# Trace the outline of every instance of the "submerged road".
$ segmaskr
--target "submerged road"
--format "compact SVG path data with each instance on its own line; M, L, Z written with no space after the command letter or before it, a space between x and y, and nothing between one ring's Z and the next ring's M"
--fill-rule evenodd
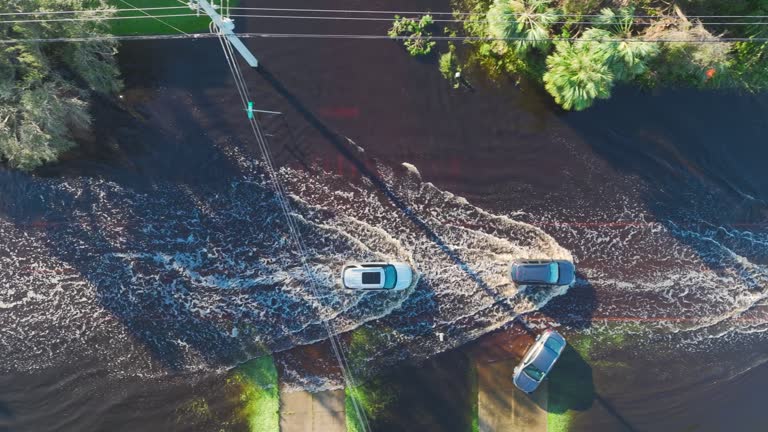
M149 429L180 430L177 407L217 390L217 384L206 381L191 390L185 376L213 375L265 348L284 350L280 372L295 385L322 385L331 366L315 358L291 359L291 347L325 338L316 315L334 316L345 330L366 321L383 336L365 356L371 369L432 356L504 326L521 314L535 326L558 326L572 340L591 340L588 359L575 358L588 387L605 402L572 406L582 414L582 430L614 430L616 417L640 430L679 430L704 424L727 425L718 412L729 412L728 426L745 430L764 421L749 403L765 380L768 322L765 315L768 244L766 229L768 182L764 174L766 97L692 92L616 90L614 97L583 113L562 113L536 87L499 86L471 76L475 92L453 90L440 76L433 60L415 60L391 41L248 40L265 69L245 74L259 108L286 113L264 119L281 175L297 206L327 290L321 302L307 303L297 259L286 245L282 221L255 162L259 158L216 41L176 41L124 43L120 59L127 86L124 98L135 117L106 102L95 110L96 131L71 160L41 171L38 177L2 172L2 281L0 344L4 357L0 402L2 421L23 430ZM340 297L332 287L339 263L359 256L412 258L428 276L419 289L399 297ZM504 268L514 256L542 253L572 255L580 269L578 284L558 297L528 293L507 302ZM446 9L447 5L424 1L398 7ZM315 412L305 398L295 412ZM590 410L598 404L610 420ZM447 334L445 344L435 337L436 330ZM199 430L207 430L204 418L195 420ZM252 22L264 32L273 24Z

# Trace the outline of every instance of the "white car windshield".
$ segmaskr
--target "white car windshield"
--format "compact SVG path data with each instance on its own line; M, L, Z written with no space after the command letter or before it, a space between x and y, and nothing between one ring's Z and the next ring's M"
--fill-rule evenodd
M396 286L397 280L397 271L393 265L388 265L384 267L385 278L384 287L386 289L392 289Z

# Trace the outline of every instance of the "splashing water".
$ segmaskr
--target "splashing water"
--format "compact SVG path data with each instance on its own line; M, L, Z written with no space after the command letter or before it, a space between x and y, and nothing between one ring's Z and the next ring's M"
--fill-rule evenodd
M570 254L540 229L504 216L494 215L420 180L414 167L398 171L379 165L380 183L365 178L355 183L326 173L320 176L284 168L279 172L291 196L320 296L313 297L273 193L256 167L242 159L247 175L225 187L195 188L166 184L141 192L114 183L86 178L62 182L35 179L31 188L47 208L41 221L30 223L29 218L11 217L0 222L0 232L6 240L1 246L0 343L4 353L4 370L20 371L95 358L116 374L161 374L168 369L189 371L224 368L266 351L285 350L327 338L320 321L329 320L340 333L371 321L391 330L389 342L380 348L394 359L403 353L427 356L476 337L498 327L564 293L567 287L535 292L519 291L507 280L507 267L513 258L548 257L570 259ZM345 261L398 260L410 261L421 278L414 288L398 293L355 293L339 289L338 272ZM431 337L437 329L449 335L445 343L435 343Z

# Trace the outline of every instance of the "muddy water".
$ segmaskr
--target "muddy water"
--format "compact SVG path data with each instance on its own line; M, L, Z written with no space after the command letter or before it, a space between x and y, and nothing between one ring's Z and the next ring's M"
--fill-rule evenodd
M533 328L559 324L570 339L593 338L590 400L576 405L576 425L586 430L670 430L717 425L747 429L758 424L747 407L766 372L765 305L768 240L765 227L768 181L764 173L765 97L662 91L648 94L625 89L587 113L563 114L537 89L493 85L471 76L475 91L455 91L441 79L434 64L409 58L397 44L386 41L249 40L266 68L260 73L246 72L256 105L285 115L263 119L311 255L322 296L308 299L304 276L261 165L216 41L124 44L121 55L127 86L124 100L130 115L104 101L95 113L99 129L74 159L41 172L41 178L3 172L3 250L0 345L3 351L2 424L20 430L176 429L177 406L197 393L216 392L215 377L231 365L268 350L282 350L281 370L293 386L334 386L336 374L305 373L307 361L290 348L324 339L319 318L329 318L342 331L365 325L387 335L370 355L372 368L423 359L471 341L519 318ZM335 288L335 273L343 261L357 258L410 260L422 276L416 288L396 296L340 294ZM572 290L515 293L502 275L510 258L540 256L574 257L581 271ZM295 31L264 21L246 27L254 31ZM725 424L718 405L742 414ZM315 23L300 31L325 32L328 24ZM444 406L426 407L437 419Z

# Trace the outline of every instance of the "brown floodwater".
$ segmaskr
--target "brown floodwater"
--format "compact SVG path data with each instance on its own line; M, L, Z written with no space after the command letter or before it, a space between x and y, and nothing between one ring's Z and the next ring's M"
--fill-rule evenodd
M446 283L466 284L466 275L430 278L406 300L386 304L388 313L377 317L377 298L351 309L338 324L348 329L364 321L400 335L383 344L371 366L402 398L376 426L380 430L467 430L466 408L471 404L470 362L520 358L536 330L557 326L575 347L553 373L550 389L551 409L572 412L573 428L585 431L676 431L765 430L759 404L768 376L766 295L768 288L767 96L690 90L617 88L611 98L582 113L564 113L536 86L489 82L480 74L467 75L473 89L454 90L439 74L435 59L413 59L396 42L379 40L254 39L246 42L264 65L260 71L244 70L256 107L284 114L262 117L276 162L284 168L289 190L318 211L302 213L328 221L345 212L390 234L411 251L411 242L444 242L431 251L436 265L423 264L426 273L448 274L462 259L441 256L471 245L441 224L497 238L509 237L510 228L498 221L503 216L542 230L573 255L579 270L577 285L528 314L475 302L483 291L451 291ZM282 226L268 186L261 186L243 159L259 157L217 40L124 42L119 56L127 87L121 102L99 100L94 111L96 129L68 159L31 176L2 170L1 202L4 235L0 345L5 361L0 370L0 430L209 430L217 424L210 418L178 420L191 401L204 397L216 418L226 418L234 405L222 371L272 348L281 371L296 386L323 386L339 377L320 328L298 289L276 298L265 293L299 277L273 270L296 259L282 248L280 239L262 233ZM367 33L386 30L367 23L252 20L237 27L244 31L290 33ZM346 237L321 230L310 246L321 255L355 246L344 238L381 235L374 229L349 230L334 224ZM422 0L417 2L368 2L367 9L449 10L447 2ZM425 184L466 199L469 204L446 204ZM325 205L323 193L342 193L343 208ZM254 285L248 277L255 269L275 278ZM359 8L357 2L336 0L323 8ZM292 0L279 7L316 7L316 3ZM394 223L375 212L407 213ZM405 161L419 170L419 182L400 165ZM437 343L436 330L447 334L447 343ZM210 255L200 257L201 241ZM366 200L374 196L390 207Z

